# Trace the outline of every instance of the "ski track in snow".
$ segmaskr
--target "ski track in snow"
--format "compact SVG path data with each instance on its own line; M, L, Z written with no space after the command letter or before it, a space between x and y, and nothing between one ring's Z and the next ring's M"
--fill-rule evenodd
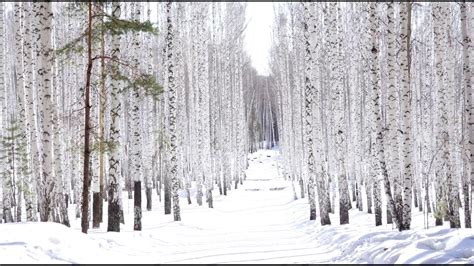
M374 215L352 209L350 213L351 225L338 226L338 215L331 215L332 226L321 227L318 220L308 222L309 210L306 198L294 201L291 182L280 179L276 164L278 156L277 151L260 151L250 155L246 182L236 190L228 191L228 196L220 196L218 189L214 190L214 209L208 209L205 200L203 206L197 206L193 197L193 205L188 205L185 196L181 194L182 221L174 223L172 215L164 215L162 206L155 193L152 212L145 211L146 199L141 200L144 208L141 232L133 232L133 200L128 200L125 193L123 198L126 223L121 225L121 233L106 233L106 203L104 207L104 221L99 229L91 229L87 236L80 233L80 219L72 219L72 229L53 223L0 224L0 263L204 263L208 264L225 263L329 263L333 262L382 263L474 263L474 231L465 229L453 230L442 227L423 229L423 215L414 209L413 230L400 233L392 229L391 225L373 226ZM74 217L74 204L70 208L70 217ZM195 196L195 186L190 192Z

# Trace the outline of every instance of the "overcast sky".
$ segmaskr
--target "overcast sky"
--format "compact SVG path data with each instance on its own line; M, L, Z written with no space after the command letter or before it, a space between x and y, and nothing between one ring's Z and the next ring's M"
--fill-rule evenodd
M245 48L251 56L252 64L256 69L260 75L268 75L269 73L268 60L271 43L271 26L273 22L273 2L248 2L246 13L248 24L245 35Z

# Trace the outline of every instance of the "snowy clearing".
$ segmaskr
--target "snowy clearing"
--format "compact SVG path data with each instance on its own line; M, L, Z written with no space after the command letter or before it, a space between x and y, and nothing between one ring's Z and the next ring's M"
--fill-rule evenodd
M423 229L423 215L414 209L413 229L400 233L390 225L373 227L374 216L354 209L350 211L350 225L338 226L338 216L330 214L333 225L321 227L318 221L308 221L307 198L294 201L291 182L278 178L277 161L278 153L274 151L263 150L250 155L250 164L247 174L247 179L239 189L230 191L228 196L215 196L214 210L194 203L190 205L182 201L182 221L174 223L172 215L164 215L162 205L155 201L152 212L143 212L143 232L133 232L133 200L128 200L124 196L125 225L121 225L122 233L106 233L106 223L102 223L100 229L92 229L87 236L80 232L80 219L72 220L72 229L56 223L30 223L0 224L0 263L208 263L328 263L332 262L363 263L474 263L474 231L466 229L450 229L446 226ZM74 206L70 206L70 216L73 217Z

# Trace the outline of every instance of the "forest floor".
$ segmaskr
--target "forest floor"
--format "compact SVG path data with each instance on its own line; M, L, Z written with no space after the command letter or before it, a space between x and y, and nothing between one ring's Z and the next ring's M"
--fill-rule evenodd
M145 211L145 200L141 232L133 232L133 200L124 199L125 225L121 225L121 233L106 233L106 218L99 229L90 229L88 236L80 233L80 219L72 219L72 228L53 223L30 223L0 224L0 263L203 263L207 264L228 263L344 263L474 263L474 230L461 229L455 230L449 229L447 223L443 226L424 229L423 214L414 208L412 230L400 233L390 225L374 226L374 215L359 211L354 208L350 211L350 224L341 226L338 215L330 214L333 225L321 227L319 220L308 222L309 208L306 198L295 200L291 182L279 178L278 163L278 152L265 150L249 155L250 162L246 182L236 190L229 191L227 196L218 196L218 189L214 190L214 209L209 209L207 205L199 206L195 203L195 189L191 190L193 203L188 206L185 195L181 195L182 221L174 223L172 215L163 215L163 207L155 193L152 211ZM74 204L70 208L70 217L74 217ZM430 225L435 221L430 217Z

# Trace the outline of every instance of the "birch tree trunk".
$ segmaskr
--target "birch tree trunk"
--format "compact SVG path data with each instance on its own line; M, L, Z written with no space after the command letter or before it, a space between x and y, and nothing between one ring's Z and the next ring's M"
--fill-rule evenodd
M38 20L37 24L37 28L39 36L38 59L39 62L36 69L37 85L39 96L39 116L41 120L41 136L42 150L41 154L42 172L42 181L40 185L40 217L41 221L50 221L50 219L53 201L54 181L53 171L54 167L53 154L53 133L54 119L53 121L54 106L52 100L52 68L53 64L52 43L51 37L53 13L52 12L52 3L42 2L44 3L34 3L35 16Z
M395 6L401 6L391 1L387 3L388 36L387 45L387 66L388 76L387 85L388 87L386 107L387 120L387 132L384 136L386 140L385 142L387 146L387 164L390 181L393 183L393 191L395 203L399 210L403 207L402 191L400 181L400 176L399 137L398 130L399 104L396 60L400 45L397 41L396 35L395 18ZM390 211L387 211L387 214L390 224L392 219Z
M473 184L471 183L474 176L474 118L472 100L472 85L471 81L472 77L470 66L470 53L469 49L472 49L471 37L468 32L469 26L474 26L469 24L468 15L468 7L465 1L461 3L461 29L463 45L462 53L463 57L463 71L464 93L464 107L463 140L464 149L468 157L464 161L462 187L464 202L464 208L465 228L471 228L471 211L470 188Z
M28 140L28 145L27 150L29 154L30 169L31 173L25 180L25 201L27 216L27 221L37 221L37 199L36 186L38 178L35 176L40 174L38 169L37 158L38 153L35 120L35 105L33 96L34 92L33 87L33 74L35 62L33 59L34 44L33 43L33 30L34 20L32 19L33 11L32 9L33 5L32 3L23 3L22 7L23 9L25 19L24 23L24 33L23 54L25 65L24 74L25 112L25 127Z
M435 61L438 99L438 114L437 123L438 121L437 145L440 149L440 158L439 163L440 171L439 175L445 175L446 188L446 201L448 210L447 217L449 218L451 228L460 228L459 214L459 210L456 199L458 195L457 184L454 180L451 161L450 160L450 136L448 126L449 120L448 116L449 102L451 98L453 88L450 80L448 76L452 70L445 63L448 59L446 55L448 39L447 33L448 29L450 14L450 7L448 3L433 3L435 49ZM438 212L442 204L438 201Z
M15 82L15 86L17 97L17 115L19 123L19 144L27 145L27 138L25 126L26 119L25 118L25 109L24 86L24 77L23 54L23 24L24 20L22 8L19 3L14 3L14 21L15 43L15 74L16 78ZM21 222L22 195L23 195L27 198L28 189L24 189L27 181L29 180L29 164L28 155L25 153L24 159L20 158L20 170L19 174L20 180L18 180L18 188L16 212L17 222ZM31 208L31 201L25 201L27 209ZM26 151L26 147L20 147L20 149Z
M344 87L343 67L342 62L343 58L342 43L342 32L341 28L342 18L342 12L340 4L336 3L329 3L329 13L334 16L329 25L328 25L332 30L330 42L332 44L331 51L334 51L331 64L332 96L332 101L335 106L336 112L334 115L335 122L334 135L335 147L336 173L338 178L339 206L340 224L349 224L349 219L350 199L345 160L344 149L346 139L344 115L344 107L345 103L344 94Z
M119 201L120 199L121 188L120 183L120 152L119 148L120 144L120 123L121 104L119 99L120 85L120 81L117 79L119 68L117 61L120 55L120 35L113 35L111 42L111 51L112 63L111 72L112 76L111 80L110 101L110 127L109 140L113 145L114 147L111 151L109 157L108 197L108 224L107 231L118 232L120 231L121 210ZM121 7L119 2L114 2L112 5L112 16L115 18L120 18L121 14Z
M133 88L131 100L131 130L130 157L132 169L129 174L133 175L134 187L134 230L141 231L142 227L141 220L142 215L141 198L142 163L142 156L141 147L142 140L140 114L140 107L143 103L140 101L142 100L140 90L137 88ZM135 68L138 68L139 61L138 58L138 54L141 48L138 32L132 36L132 63ZM141 12L140 14L141 3L131 3L132 7L132 19L139 21Z
M411 101L412 97L411 84L410 80L411 78L411 23L411 2L400 3L400 11L399 13L402 25L400 37L401 43L401 49L398 54L401 57L399 58L401 73L402 97L402 104L401 108L403 121L401 130L402 134L402 143L403 165L402 169L403 181L403 198L402 219L399 230L410 230L411 218L412 188L413 184L413 164L412 151L414 143L412 139L412 105Z
M310 24L311 20L312 4L304 2L304 20L303 24L304 30L305 52L305 61L306 65L305 74L305 106L304 104L305 112L305 130L304 134L305 142L305 151L308 174L308 198L310 206L310 220L315 220L316 218L315 184L315 177L316 173L315 168L315 160L313 150L313 127L312 123L313 119L313 102L315 86L312 83L312 68L314 64L311 51L312 47L311 42L311 35L310 28L312 28Z
M7 117L7 100L6 102L7 88L5 82L5 59L4 54L5 40L6 33L5 35L4 11L5 11L3 1L0 5L0 71L0 104L2 104L1 115L1 129L2 135L6 134L5 125L5 117ZM2 170L2 191L3 219L6 223L13 222L13 218L11 210L12 206L11 184L10 177L5 170ZM9 166L2 162L1 165L3 168L7 168Z
M175 49L174 45L175 41L175 34L173 18L173 5L170 1L166 3L167 27L167 34L166 36L168 68L167 74L168 84L168 97L169 119L169 125L170 147L169 152L171 191L174 219L176 222L181 220L178 191L179 187L178 172L177 144L176 127L176 108L177 108L175 72Z
M368 46L371 56L370 60L371 94L371 106L373 115L372 120L372 130L375 134L376 138L374 142L373 167L376 172L374 182L379 182L377 177L381 175L384 181L384 188L389 208L393 215L395 209L395 205L392 196L390 182L385 161L383 137L383 132L381 110L381 101L380 72L378 55L379 51L379 34L378 30L379 24L376 12L376 3L372 2L369 5L369 20L371 41L371 45ZM376 225L381 225L381 210L376 210ZM379 200L375 200L375 208L381 208L381 203ZM393 217L398 228L399 221L398 217ZM379 187L378 185L374 185L374 189Z

